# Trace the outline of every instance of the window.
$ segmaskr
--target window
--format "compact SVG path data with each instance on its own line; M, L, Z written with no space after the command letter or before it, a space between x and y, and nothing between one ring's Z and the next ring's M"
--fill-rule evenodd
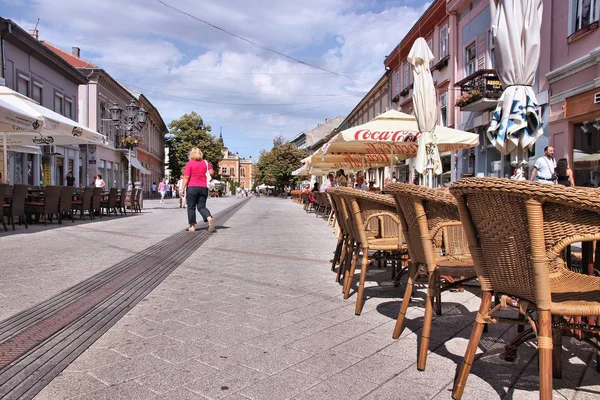
M407 89L410 83L409 65L406 61L403 65L403 88L406 89Z
M431 38L427 40L427 44L433 55L433 38ZM432 59L429 64L429 68L431 69L433 65L433 59Z
M439 58L440 60L449 55L448 47L448 25L444 25L440 30L440 41Z
M488 67L491 69L495 69L495 39L491 30L489 31L488 32L488 55L489 63Z
M64 114L64 98L62 94L57 92L55 92L54 105L54 111L62 115Z
M43 87L40 83L34 82L32 88L32 99L42 105L42 95Z
M221 175L226 175L227 173L227 167L223 166L221 169Z
M107 110L105 105L102 101L100 104L100 119L98 125L98 131L100 134L104 134L105 133L104 124L105 126L105 121L102 120L106 118L106 116Z
M245 170L242 166L242 168L240 168L240 176L241 178L245 178Z
M236 168L232 167L230 169L230 175L231 177L235 177L235 169Z
M395 73L395 94L399 93L401 89L400 88L401 79L400 76L400 69L397 69Z
M440 118L439 125L444 126L442 127L447 127L447 93L444 93L440 94Z
M471 44L465 48L465 70L466 76L468 76L472 74L476 71L476 47L475 43Z
M64 112L65 117L72 119L73 119L73 104L72 100L67 98L66 100L65 98L65 114Z
M29 85L30 81L29 77L26 76L20 73L18 74L17 85L17 92L26 96L29 96Z
M600 12L600 0L572 0L570 12L572 16L571 19L571 27L570 33L571 33L584 28L593 23L599 20Z

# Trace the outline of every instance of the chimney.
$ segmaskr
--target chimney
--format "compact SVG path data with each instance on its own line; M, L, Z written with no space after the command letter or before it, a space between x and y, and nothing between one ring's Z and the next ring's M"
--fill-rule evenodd
M325 121L326 123L330 121L330 118L326 118Z
M31 36L37 40L39 40L39 31L35 28L31 28L33 29L29 29L28 32Z
M80 48L78 47L72 47L72 55L78 58L80 58Z

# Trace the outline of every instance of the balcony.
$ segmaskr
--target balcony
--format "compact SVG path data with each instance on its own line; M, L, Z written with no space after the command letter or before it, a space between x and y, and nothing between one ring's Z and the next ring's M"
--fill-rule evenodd
M482 112L494 109L496 106L503 90L502 84L499 79L495 70L479 70L455 84L461 88L461 96L456 100L455 105L463 111L470 112Z

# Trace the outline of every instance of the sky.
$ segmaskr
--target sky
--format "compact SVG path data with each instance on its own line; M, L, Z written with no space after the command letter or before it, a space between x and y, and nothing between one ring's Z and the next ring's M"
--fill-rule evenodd
M257 160L261 149L271 149L274 137L282 136L289 140L303 131L312 129L327 118L346 117L384 72L383 58L391 52L431 3L422 0L101 0L0 0L0 16L11 19L25 29L35 27L37 19L40 38L68 51L74 46L81 48L81 57L101 67L124 85L143 92L159 110L166 124L186 113L194 111L200 114L216 136L222 131L225 145L232 151Z

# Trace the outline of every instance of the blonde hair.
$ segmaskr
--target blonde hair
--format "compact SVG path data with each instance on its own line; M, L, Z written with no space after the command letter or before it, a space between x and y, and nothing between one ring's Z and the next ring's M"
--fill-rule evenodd
M199 148L195 147L193 147L190 151L189 155L189 159L191 160L200 161L203 159L203 153Z

